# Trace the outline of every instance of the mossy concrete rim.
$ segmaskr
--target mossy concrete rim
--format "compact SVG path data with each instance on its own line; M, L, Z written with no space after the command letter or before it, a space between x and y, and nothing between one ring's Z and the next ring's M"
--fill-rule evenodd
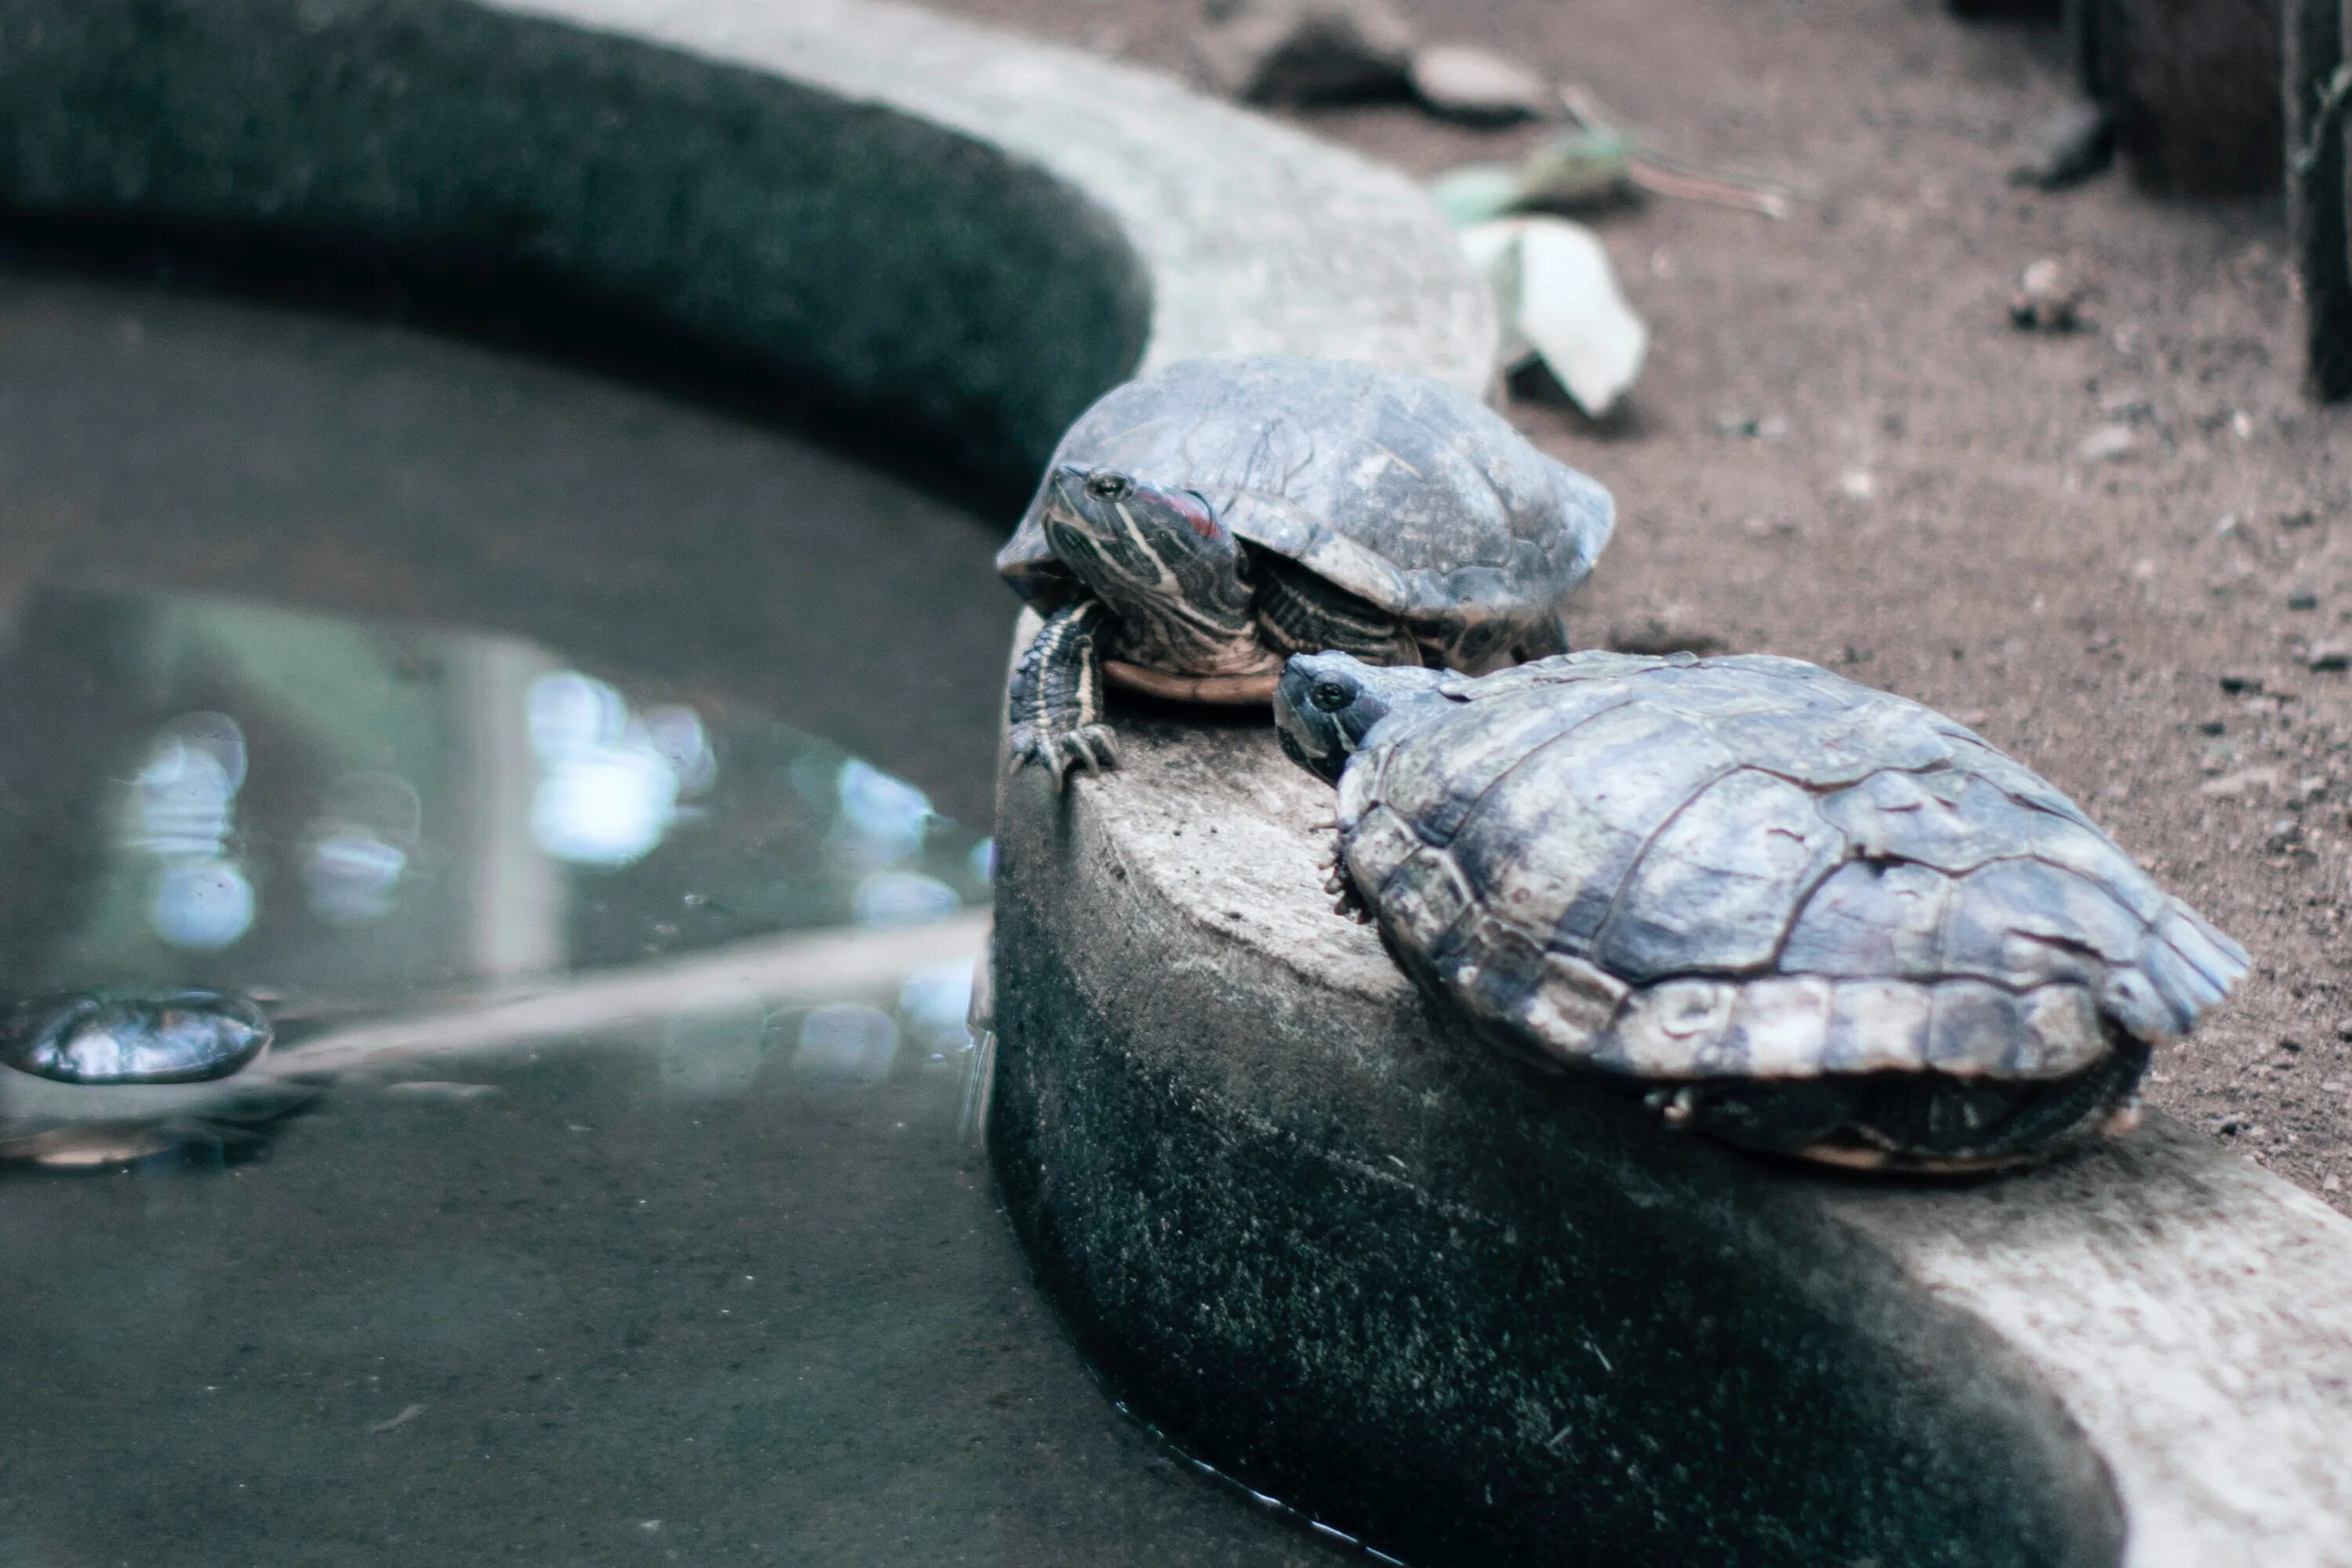
M1204 352L1255 350L1371 359L1483 388L1496 336L1492 302L1437 215L1402 175L1196 96L1145 72L871 0L0 0L0 231L139 225L305 255L388 254L433 277L487 273L570 290L850 405L892 417L996 478L1033 476L1061 430L1092 398L1132 372Z
M884 0L502 0L505 7L653 39L691 53L762 68L971 136L1061 178L1107 211L1146 267L1155 305L1141 370L1206 353L1257 352L1362 360L1431 374L1482 395L1491 385L1497 330L1490 291L1465 267L1452 232L1415 184L1401 174L1260 117L1210 100L1165 78L1069 47L1020 39Z

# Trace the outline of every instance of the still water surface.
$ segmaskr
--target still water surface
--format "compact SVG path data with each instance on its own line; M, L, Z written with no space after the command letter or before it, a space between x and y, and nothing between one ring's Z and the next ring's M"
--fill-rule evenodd
M207 984L264 997L282 1036L257 1067L217 1083L124 1089L59 1085L0 1069L1 1568L109 1564L602 1563L1291 1564L1328 1559L1312 1541L1187 1470L1108 1407L1032 1292L961 1120L971 1071L962 1006L987 897L990 723L1007 608L987 579L992 531L950 505L751 424L568 371L409 331L16 271L0 276L0 991Z

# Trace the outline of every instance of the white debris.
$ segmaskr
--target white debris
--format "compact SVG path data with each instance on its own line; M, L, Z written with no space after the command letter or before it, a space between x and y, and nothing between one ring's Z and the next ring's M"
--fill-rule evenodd
M1583 412L1597 418L1612 408L1639 375L1648 348L1648 329L1623 297L1604 248L1589 228L1564 218L1525 216L1474 226L1461 235L1465 252L1492 282L1506 327L1499 362L1507 372L1540 359Z
M1430 110L1447 117L1489 123L1543 117L1553 110L1559 100L1544 76L1521 63L1486 49L1462 45L1435 45L1419 50L1411 58L1410 75L1414 92Z

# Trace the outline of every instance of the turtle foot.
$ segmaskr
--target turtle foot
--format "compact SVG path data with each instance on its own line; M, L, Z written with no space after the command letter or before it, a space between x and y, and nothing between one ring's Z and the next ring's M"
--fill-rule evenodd
M1097 722L1065 731L1051 731L1026 724L1014 726L1009 740L1014 767L1039 764L1050 769L1057 790L1065 788L1073 768L1097 773L1118 767L1118 752L1116 738L1108 726Z
M1343 868L1335 867L1325 884L1325 890L1334 896L1334 911L1360 924L1370 924L1373 919L1372 911Z

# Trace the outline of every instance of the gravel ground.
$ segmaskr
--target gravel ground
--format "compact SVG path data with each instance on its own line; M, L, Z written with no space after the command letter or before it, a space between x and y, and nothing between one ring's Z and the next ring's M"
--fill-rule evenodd
M1577 617L1583 637L1793 654L1931 703L1975 725L2080 798L2133 853L2255 953L2256 973L2193 1041L2158 1054L2148 1098L2263 1163L2352 1209L2352 969L2343 956L2352 853L2352 674L2306 666L2312 647L2352 640L2352 564L2341 536L2347 412L2317 410L2300 393L2294 294L2278 208L2158 203L2116 174L2056 196L2009 186L2027 127L2069 97L2056 35L2027 24L1967 25L1919 0L1428 0L1406 7L1427 37L1488 45L1591 89L1622 118L1680 151L1775 170L1812 194L1786 221L1665 201L1594 220L1655 341L1631 405L1597 426L1554 396L1522 396L1511 413L1549 450L1600 477L1620 498L1622 526ZM1184 72L1202 0L931 0L944 9ZM1516 152L1540 133L1458 130L1397 104L1299 114L1313 130L1421 174ZM2014 331L2006 310L2022 268L2041 256L2064 257L2092 279L2087 329L2061 336Z

